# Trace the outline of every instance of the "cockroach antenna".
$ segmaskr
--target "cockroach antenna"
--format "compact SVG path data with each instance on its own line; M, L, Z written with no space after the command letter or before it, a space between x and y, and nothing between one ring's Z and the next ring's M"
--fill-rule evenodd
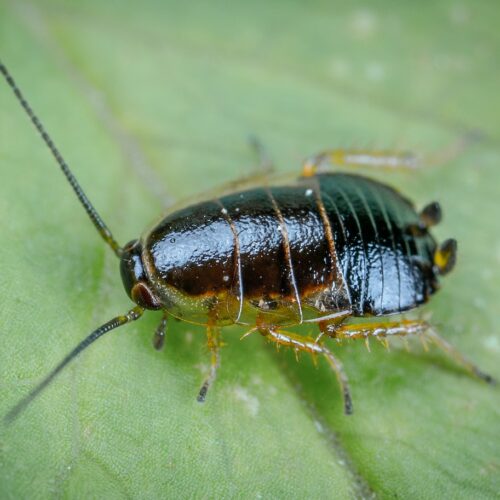
M4 64L0 60L0 71L23 108L40 134L43 140L48 147L100 235L119 258L122 254L122 249L86 195L49 135L25 98L11 75ZM54 379L72 360L99 338L110 331L140 318L145 310L137 305L126 314L118 316L107 322L95 330L82 341L24 398L19 401L4 417L4 422L11 423Z
M50 150L61 169L92 222L103 239L112 249L119 258L122 253L122 249L113 236L111 232L102 219L86 195L53 141L25 98L11 75L0 59L0 71L6 80L22 107L25 111L40 134L43 140Z
M121 326L140 318L144 311L140 306L136 306L125 315L118 316L107 322L95 330L76 346L28 395L27 395L18 402L4 417L4 422L8 424L15 420L20 413L35 399L37 395L41 393L68 364L84 350L94 342L105 334Z

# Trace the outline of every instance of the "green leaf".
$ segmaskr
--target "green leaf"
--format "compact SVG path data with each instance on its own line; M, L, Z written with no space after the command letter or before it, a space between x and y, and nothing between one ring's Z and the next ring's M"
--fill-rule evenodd
M302 157L330 146L410 147L425 153L442 151L474 129L484 137L445 165L411 173L374 173L422 204L437 198L446 214L436 233L441 240L452 235L460 242L458 266L426 309L443 336L498 378L500 251L499 233L500 137L497 102L500 11L495 2L454 1L362 4L347 2L71 2L49 0L35 3L0 3L0 54L60 148L88 194L121 243L138 236L161 213L169 200L190 196L250 173L255 160L245 141L250 132L261 136L282 171L298 174ZM360 344L334 347L350 376L356 414L345 418L335 377L322 361L317 369L304 355L298 365L290 353L276 352L255 335L240 343L240 329L225 328L222 368L204 406L194 400L209 363L202 329L183 323L171 324L164 352L153 351L150 336L161 317L154 313L103 338L72 364L11 426L0 426L0 498L310 497L491 498L500 492L500 391L475 380L436 351L373 348L371 354ZM103 245L47 151L5 84L0 85L0 161L1 293L0 410L2 416L81 339L96 326L129 309L113 254Z

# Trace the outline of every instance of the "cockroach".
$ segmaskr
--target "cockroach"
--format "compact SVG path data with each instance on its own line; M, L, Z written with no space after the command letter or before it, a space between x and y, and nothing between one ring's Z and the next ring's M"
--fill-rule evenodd
M104 334L140 318L146 310L161 310L164 314L152 341L158 350L163 345L168 317L206 326L212 367L198 394L198 401L203 402L220 363L220 329L229 324L247 325L251 328L244 336L257 332L273 343L312 354L324 356L337 377L343 397L345 414L351 414L353 409L348 380L341 364L324 342L327 337L339 340L375 338L384 342L390 337L414 334L435 344L469 372L489 383L494 381L437 334L426 320L348 322L349 318L381 317L405 312L424 304L439 289L439 278L450 272L455 265L457 244L453 238L438 244L429 230L442 219L440 205L434 201L418 212L409 200L387 185L360 175L327 171L333 165L347 168L356 166L415 167L415 157L407 153L343 150L326 151L305 161L300 178L286 185L255 187L198 203L170 213L140 238L120 246L80 186L72 172L5 66L0 63L0 71L52 154L98 232L119 259L121 276L126 293L136 305L126 314L117 316L96 329L79 344L25 397L4 417L10 422L80 353ZM315 338L288 332L285 327L312 323L318 326L319 335Z

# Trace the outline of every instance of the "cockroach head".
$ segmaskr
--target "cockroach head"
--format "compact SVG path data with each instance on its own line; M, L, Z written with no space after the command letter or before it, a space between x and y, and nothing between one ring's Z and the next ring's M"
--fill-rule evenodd
M161 308L161 304L153 292L150 285L149 280L145 272L142 257L142 246L139 240L132 240L124 247L120 259L120 270L123 283L128 296L136 303L143 308L155 310Z

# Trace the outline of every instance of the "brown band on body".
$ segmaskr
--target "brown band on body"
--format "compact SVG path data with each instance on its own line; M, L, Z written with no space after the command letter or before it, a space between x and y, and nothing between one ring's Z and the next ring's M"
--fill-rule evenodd
M321 195L318 179L316 178L311 179L311 183L319 213L323 223L325 235L327 240L331 262L331 275L332 283L341 284L343 290L347 290L346 284L344 280L344 276L339 267L332 226L324 205Z
M267 186L265 189L273 206L277 218L279 222L283 239L283 247L288 267L291 284L295 295L300 317L300 324L303 320L303 316L301 300L296 281L293 268L293 264L291 256L290 245L288 233L284 219L280 209L270 189Z
M237 323L240 319L243 308L244 297L242 276L241 255L238 234L233 221L229 215L227 210L219 198L213 200L221 207L221 212L228 223L230 227L234 237L234 269L233 276L235 276L237 280L238 297L239 305L238 314L234 322Z

